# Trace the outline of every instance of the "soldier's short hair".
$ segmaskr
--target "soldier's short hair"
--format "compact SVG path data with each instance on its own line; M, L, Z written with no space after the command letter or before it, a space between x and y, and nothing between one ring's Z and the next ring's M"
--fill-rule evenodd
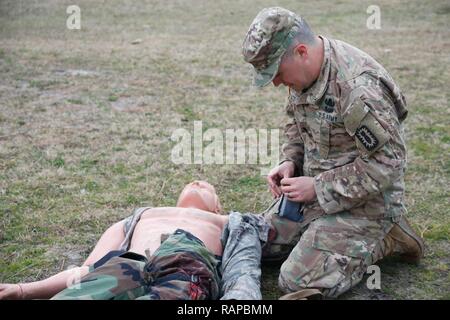
M310 45L313 45L315 42L315 35L309 25L303 17L302 17L296 25L296 31L293 37L289 46L286 51L286 55L290 56L291 55L293 54L293 50L298 44L302 43Z

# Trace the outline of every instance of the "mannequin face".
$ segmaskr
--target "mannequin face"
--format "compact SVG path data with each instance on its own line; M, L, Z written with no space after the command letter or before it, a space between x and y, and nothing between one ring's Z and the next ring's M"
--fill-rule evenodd
M204 181L195 181L185 186L179 197L177 204L177 207L191 208L195 208L219 214L222 210L219 199L217 195L214 187L210 184Z

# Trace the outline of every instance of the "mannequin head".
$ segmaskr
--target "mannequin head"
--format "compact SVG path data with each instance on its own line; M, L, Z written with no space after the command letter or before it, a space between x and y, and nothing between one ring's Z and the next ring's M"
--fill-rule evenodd
M194 182L187 184L183 190L180 195L177 203L177 207L191 208L195 208L207 211L214 213L221 214L222 212L222 208L214 187L206 181L194 181Z

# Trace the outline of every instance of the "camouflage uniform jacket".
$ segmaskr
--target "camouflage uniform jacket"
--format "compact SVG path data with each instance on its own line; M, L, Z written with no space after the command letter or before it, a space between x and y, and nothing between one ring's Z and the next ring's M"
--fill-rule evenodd
M283 147L284 158L295 162L298 175L314 177L314 183L318 201L307 204L304 211L305 219L303 225L322 215L347 211L356 216L377 219L387 217L397 217L405 213L404 198L404 173L406 166L406 150L403 135L402 121L407 117L406 102L399 88L385 69L369 55L344 42L321 37L324 43L324 58L319 77L311 87L301 92L290 90L289 98L286 110L292 121L286 125L285 132L289 140Z

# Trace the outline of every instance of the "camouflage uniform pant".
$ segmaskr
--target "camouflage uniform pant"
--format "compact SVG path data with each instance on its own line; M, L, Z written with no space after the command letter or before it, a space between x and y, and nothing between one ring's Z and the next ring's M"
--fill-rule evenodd
M277 237L263 255L263 260L275 256L289 255L280 268L279 285L281 290L287 293L309 288L319 289L327 297L337 297L361 281L368 267L382 258L384 249L383 240L394 224L390 219L376 220L371 220L360 217L356 218L347 213L340 213L320 217L305 226L280 217L275 212L271 212L265 217L276 229L278 233Z
M93 300L130 300L135 299L146 300L175 299L192 300L217 299L219 294L218 260L206 248L200 240L188 232L179 229L166 239L148 261L146 257L130 252L113 252L101 259L91 267L90 273L83 277L79 283L71 286L56 295L51 299L58 300L86 299Z

